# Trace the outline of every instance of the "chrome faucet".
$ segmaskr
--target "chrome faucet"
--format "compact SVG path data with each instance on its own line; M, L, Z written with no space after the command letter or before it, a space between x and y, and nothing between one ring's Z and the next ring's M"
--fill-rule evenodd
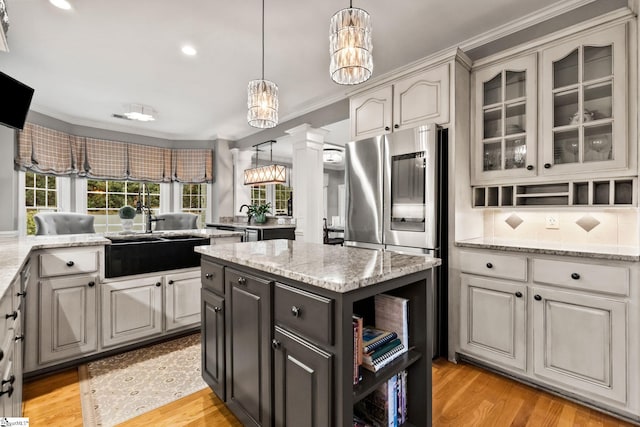
M247 223L250 223L252 215L251 216L250 210L250 206L246 204L242 204L239 210L239 212L242 212L242 210L245 206L247 208L247 212L248 218Z

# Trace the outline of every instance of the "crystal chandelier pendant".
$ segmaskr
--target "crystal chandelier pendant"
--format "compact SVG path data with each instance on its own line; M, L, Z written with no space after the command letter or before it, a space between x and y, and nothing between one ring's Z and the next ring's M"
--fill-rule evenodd
M354 85L364 82L370 78L373 70L372 46L372 29L370 16L364 9L354 8L350 4L349 8L342 9L332 16L330 24L330 76L335 83L346 85Z
M247 104L248 108L247 117L248 124L253 127L260 128L270 128L275 127L278 123L278 87L275 83L268 80L251 80L248 85L248 95Z

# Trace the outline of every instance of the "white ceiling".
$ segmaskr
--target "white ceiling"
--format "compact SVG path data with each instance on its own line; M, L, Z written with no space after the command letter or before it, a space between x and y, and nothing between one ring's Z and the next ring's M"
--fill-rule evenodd
M10 52L0 52L0 70L35 88L32 109L71 123L176 140L221 138L237 140L258 131L246 124L246 89L248 81L260 77L261 45L260 37L261 0L240 1L189 0L185 1L149 0L70 0L73 10L58 10L46 0L7 0L11 26L7 35ZM539 9L562 3L585 4L591 0L364 0L354 2L354 6L366 9L373 17L374 77L527 15ZM285 121L345 97L350 88L333 83L329 77L328 29L330 17L338 10L349 6L347 0L266 0L265 78L277 82L280 92L280 122ZM139 123L112 118L112 113L122 113L129 102L149 105L158 111L158 121ZM184 43L190 43L199 51L196 57L186 57L180 50Z

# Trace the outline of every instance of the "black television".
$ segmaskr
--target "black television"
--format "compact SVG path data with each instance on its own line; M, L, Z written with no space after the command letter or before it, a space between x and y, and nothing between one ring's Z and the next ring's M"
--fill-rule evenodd
M34 89L18 81L2 72L0 72L0 124L17 129L22 129L24 125L34 92Z

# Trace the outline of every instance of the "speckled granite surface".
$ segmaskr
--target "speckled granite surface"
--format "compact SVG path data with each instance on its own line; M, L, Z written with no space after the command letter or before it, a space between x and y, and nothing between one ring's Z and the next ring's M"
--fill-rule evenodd
M0 237L0 296L4 294L6 290L25 264L31 251L41 249L73 247L104 245L112 243L105 237L134 238L142 235L149 236L149 234L139 233L128 234L114 233L103 234L86 234L43 236L11 237ZM243 236L243 232L237 232L208 229L197 229L195 230L181 230L154 232L150 235L157 236L192 236L216 238Z
M428 269L440 265L440 259L427 256L411 255L349 247L345 247L286 240L270 240L264 241L196 247L195 251L204 255L249 267L315 286L342 293L391 279Z
M604 259L636 262L640 261L640 248L636 247L605 245L581 244L574 244L555 242L548 242L486 238L477 238L473 239L465 240L455 242L455 246L462 247L485 249L498 250L512 252L524 252L538 254L568 256L572 256L585 258Z

